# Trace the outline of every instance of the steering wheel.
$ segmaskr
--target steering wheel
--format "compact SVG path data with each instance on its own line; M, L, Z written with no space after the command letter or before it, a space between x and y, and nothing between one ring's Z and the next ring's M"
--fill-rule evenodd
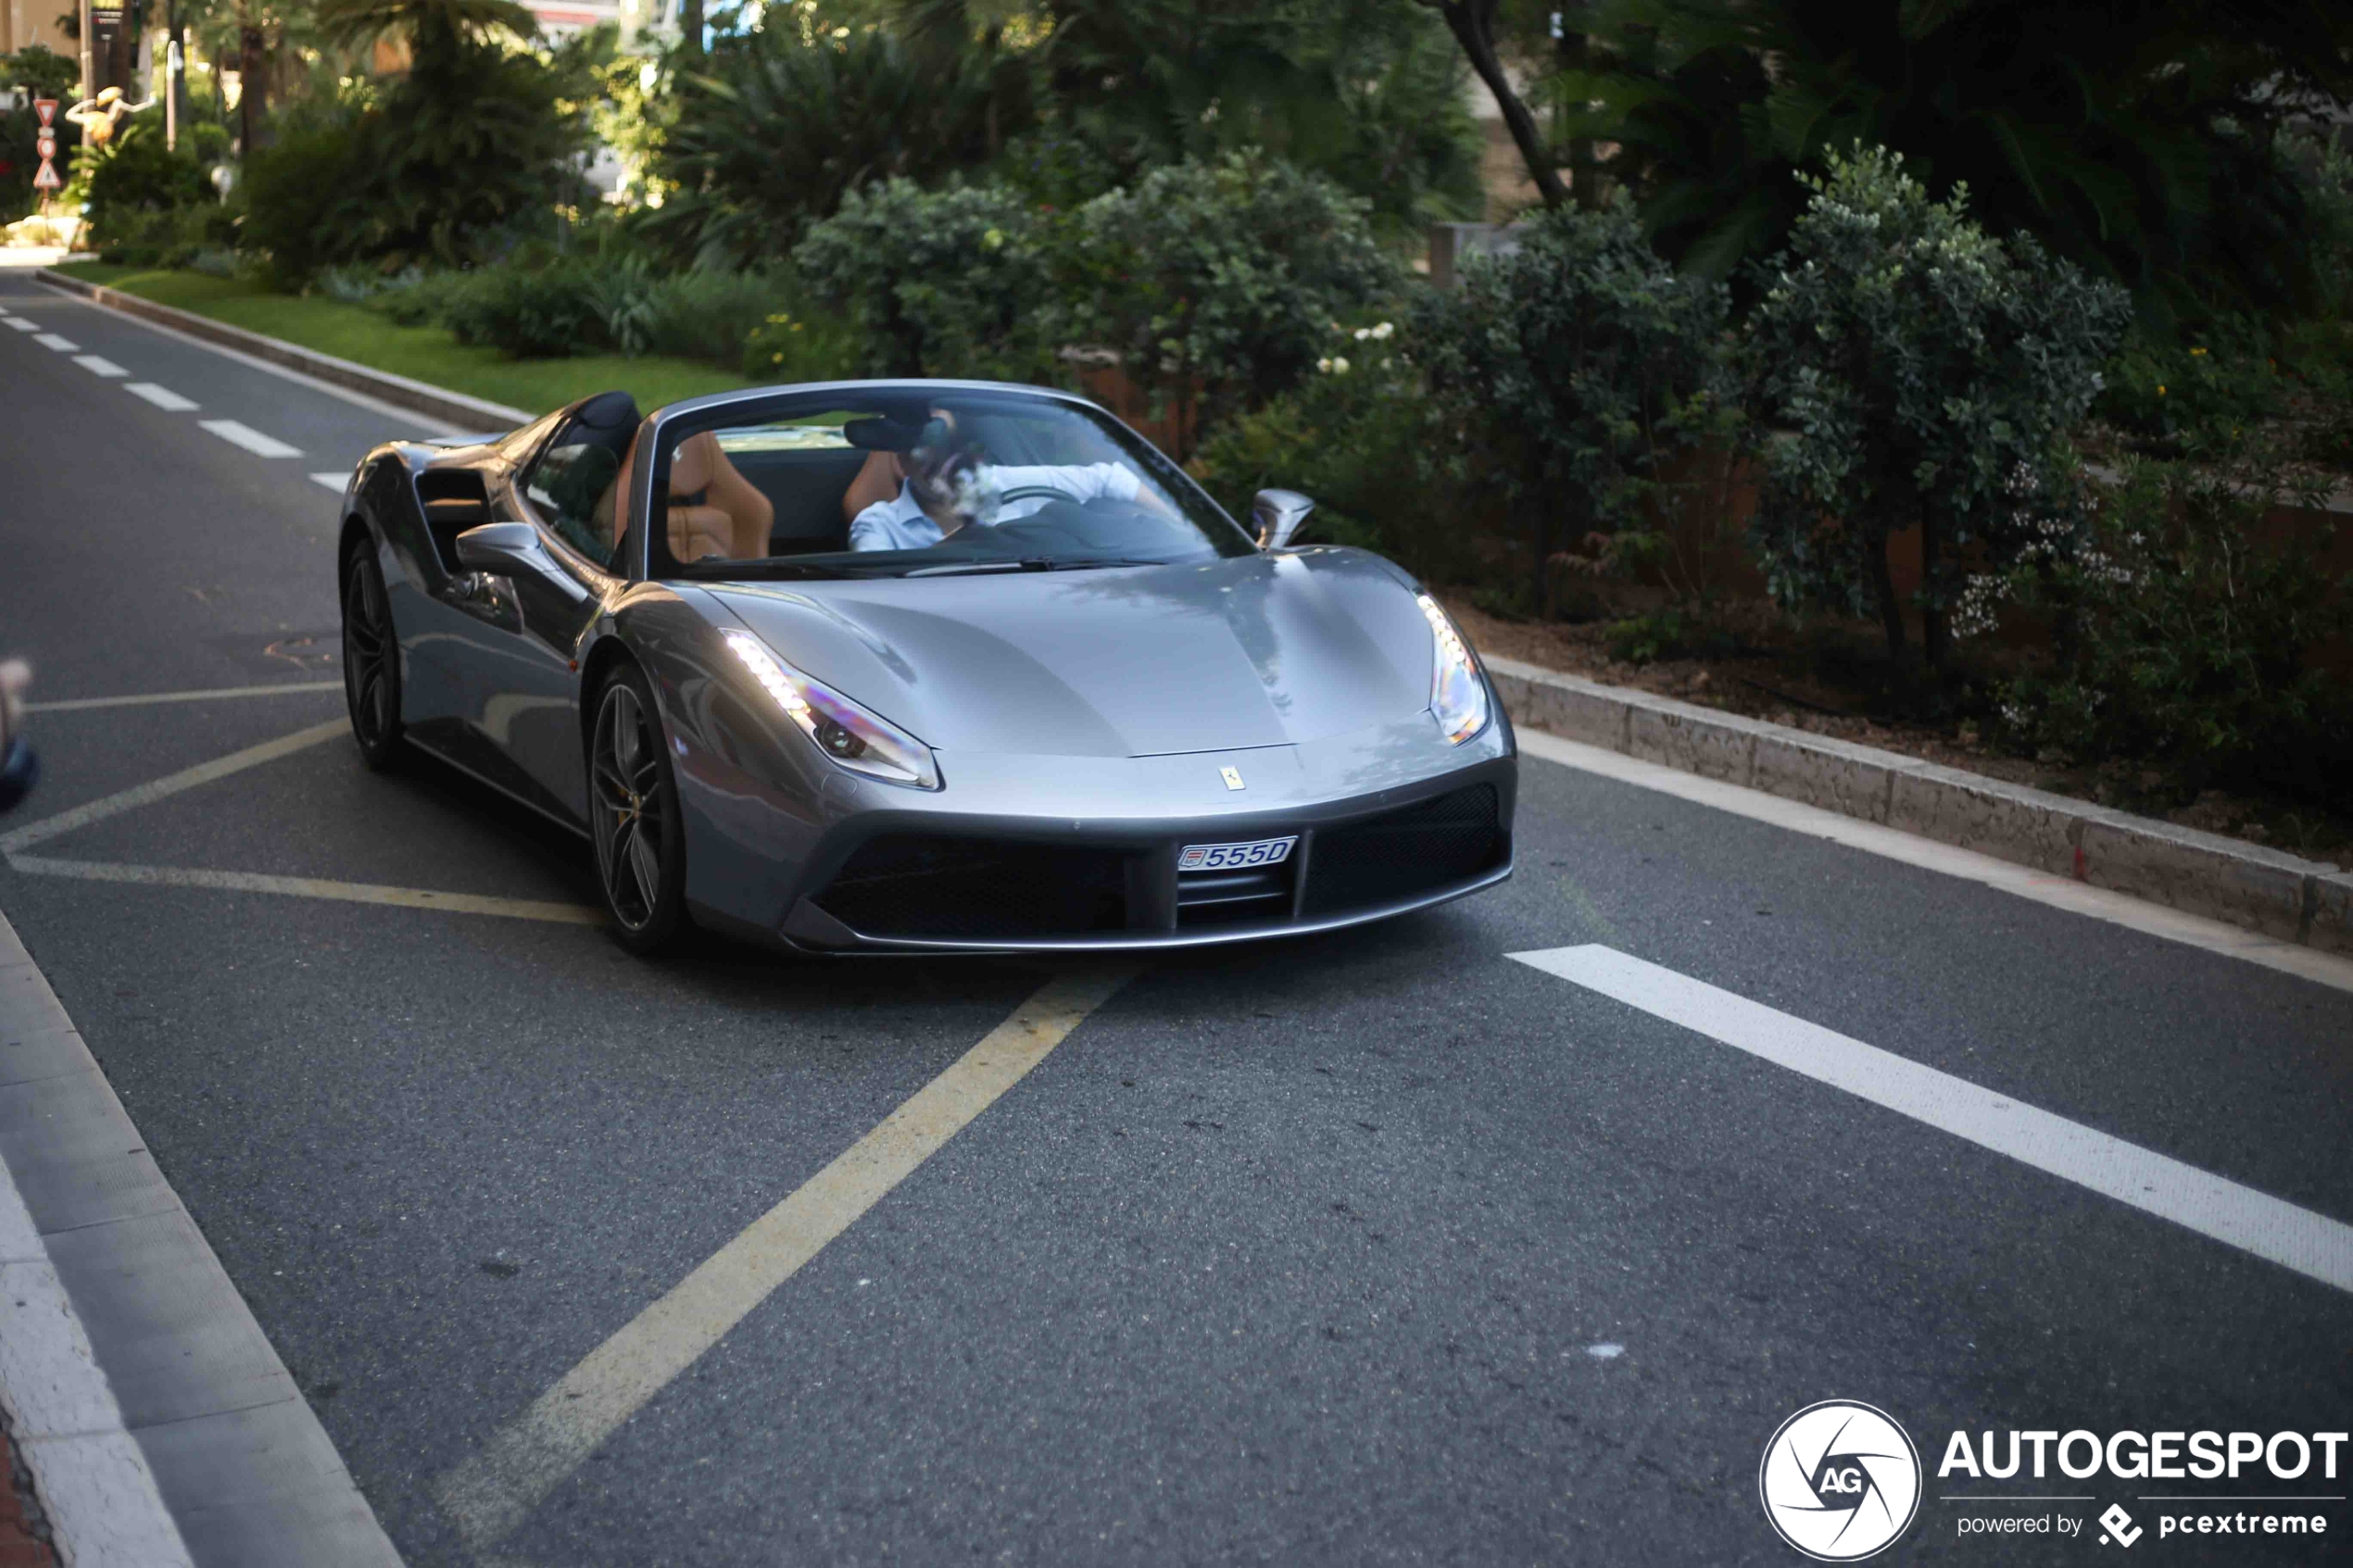
M1000 503L1028 499L1059 500L1080 505L1078 497L1055 486L1045 484L1029 484L1013 488L1000 494L997 498Z

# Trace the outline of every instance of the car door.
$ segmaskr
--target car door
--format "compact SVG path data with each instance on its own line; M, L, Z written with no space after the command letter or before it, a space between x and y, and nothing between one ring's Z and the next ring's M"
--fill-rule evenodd
M496 521L528 522L537 533L541 546L535 570L517 569L484 584L502 613L484 619L490 636L476 633L470 720L478 738L529 784L535 802L571 820L585 821L585 783L575 673L583 643L623 580L609 571L611 493L619 466L609 433L567 425L527 462L511 469L493 489L490 509Z

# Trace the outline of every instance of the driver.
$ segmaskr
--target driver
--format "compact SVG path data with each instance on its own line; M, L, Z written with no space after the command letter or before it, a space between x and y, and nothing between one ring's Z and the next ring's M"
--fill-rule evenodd
M872 438L900 483L896 497L866 506L851 521L848 542L854 551L927 549L971 523L985 526L1029 515L1058 497L1079 503L1097 498L1138 501L1142 483L1136 472L1114 461L1078 465L1003 466L983 463L978 445L957 442L953 413L936 409L931 422L919 432L875 420ZM1018 494L1026 490L1051 490L1055 495Z

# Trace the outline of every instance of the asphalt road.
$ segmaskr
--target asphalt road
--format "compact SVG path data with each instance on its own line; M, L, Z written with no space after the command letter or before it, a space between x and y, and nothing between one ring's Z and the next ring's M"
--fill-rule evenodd
M1524 763L1517 877L1474 900L1348 935L1152 960L1043 1061L664 1388L502 1541L477 1557L435 1487L591 1351L970 1048L1055 972L1017 960L792 962L723 944L675 962L635 961L594 926L208 887L104 883L0 871L0 898L175 1185L411 1563L1120 1562L1796 1562L1758 1504L1759 1457L1785 1416L1830 1397L1869 1401L1901 1421L1931 1466L1918 1519L1885 1562L2064 1562L2101 1550L2094 1537L1966 1537L1934 1464L1952 1430L2343 1430L2353 1409L2353 1296L1505 957L1599 943L2338 1221L2353 1221L2353 995L1533 758ZM385 435L425 431L0 274L0 307L77 347L0 330L0 646L34 659L44 700L314 683L335 676L333 473ZM55 840L44 854L583 904L593 893L585 847L429 763L375 777L339 737ZM292 693L38 715L46 777L28 821L338 716L339 694ZM2168 1561L2329 1561L2342 1542L2158 1540L2138 1548ZM2049 1480L2081 1518L2153 1484ZM266 458L202 425L233 419L300 452ZM135 381L201 404L175 413L125 391ZM2349 1491L2340 1479L2208 1491Z

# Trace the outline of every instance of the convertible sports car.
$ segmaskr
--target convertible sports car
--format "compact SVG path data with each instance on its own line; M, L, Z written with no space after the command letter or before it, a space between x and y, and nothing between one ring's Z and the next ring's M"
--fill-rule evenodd
M659 949L692 922L810 952L1144 948L1245 939L1370 922L1478 891L1510 875L1516 758L1512 731L1475 656L1438 604L1396 566L1362 550L1290 544L1312 504L1290 491L1262 491L1246 533L1167 458L1095 405L1057 392L989 383L910 381L823 384L703 396L640 415L625 393L591 397L508 434L377 447L346 488L338 559L350 722L365 760L383 768L413 745L591 838L611 924L632 949Z

